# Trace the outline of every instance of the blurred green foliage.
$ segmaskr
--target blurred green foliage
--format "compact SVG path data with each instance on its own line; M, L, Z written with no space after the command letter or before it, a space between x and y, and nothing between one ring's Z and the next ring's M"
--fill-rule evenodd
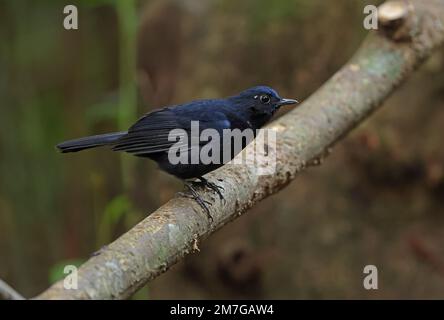
M60 280L64 279L67 275L65 272L65 267L69 265L70 266L74 266L78 268L79 268L81 264L85 262L85 260L79 259L69 259L71 260L67 260L61 261L52 266L49 271L49 283L52 284Z
M74 0L69 2L79 7L79 30L67 31L62 28L64 2L52 1L8 0L0 3L0 189L0 274L27 296L34 295L62 277L64 264L78 265L102 246L112 241L173 195L181 187L179 182L156 170L152 162L99 150L73 155L60 155L53 149L56 143L70 138L126 129L139 116L153 108L198 98L230 95L252 85L271 84L283 95L304 100L349 59L367 33L362 27L363 5L382 1L346 0L244 0L180 1L170 0ZM385 289L376 297L397 297L408 291L413 297L436 297L443 280L436 266L431 273L426 258L416 259L422 248L417 234L430 234L430 243L441 243L440 223L443 197L442 160L439 129L444 121L442 110L442 55L437 55L416 80L414 89L405 89L374 122L367 123L346 141L321 168L301 176L298 181L204 243L200 254L187 259L138 293L137 298L209 298L367 297L371 294L362 291L360 280L362 265L371 262L384 263ZM439 255L442 246L431 246ZM418 139L427 135L427 144ZM410 239L409 232L415 233L414 241Z

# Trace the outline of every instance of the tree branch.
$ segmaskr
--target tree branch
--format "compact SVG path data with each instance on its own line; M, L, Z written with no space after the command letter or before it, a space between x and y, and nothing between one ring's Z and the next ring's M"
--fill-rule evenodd
M22 296L6 283L1 279L0 280L0 300L23 300L26 299Z
M298 108L290 112L268 126L277 132L277 148L268 150L275 153L277 163L275 175L261 176L247 165L228 165L206 176L213 181L224 179L219 184L223 186L226 203L221 202L212 192L202 192L202 197L213 204L210 208L214 221L210 226L204 211L192 200L181 197L172 199L81 266L78 272L78 290L65 290L62 282L58 282L36 298L43 299L118 299L127 298L148 282L162 273L184 256L195 250L197 242L211 234L246 211L255 204L284 187L309 165L319 164L334 143L340 139L378 107L401 82L444 40L444 0L412 0L386 4L380 9L380 30L371 32L354 57L314 94ZM388 11L398 10L394 6L401 6L400 13ZM252 148L250 144L245 151L250 152Z

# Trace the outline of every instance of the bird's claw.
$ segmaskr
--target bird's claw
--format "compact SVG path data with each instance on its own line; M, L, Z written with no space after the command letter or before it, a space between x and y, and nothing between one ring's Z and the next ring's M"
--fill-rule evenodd
M194 188L192 184L186 182L185 185L192 195L180 192L179 194L186 197L191 198L197 202L204 211L205 211L210 222L213 222L213 218L210 213L210 211L207 205L211 205L211 202L204 200L197 192Z
M177 192L178 195L183 197L188 198L195 200L196 200L196 196L194 194L190 194L185 192ZM199 195L199 197L204 204L205 202L205 205L211 205L213 204L209 201L202 199Z
M216 193L218 194L219 198L225 202L226 202L225 198L224 198L222 193L221 190L224 191L225 189L221 186L209 181L206 179L202 177L199 177L199 181L192 182L196 185L203 186L208 188L212 190Z

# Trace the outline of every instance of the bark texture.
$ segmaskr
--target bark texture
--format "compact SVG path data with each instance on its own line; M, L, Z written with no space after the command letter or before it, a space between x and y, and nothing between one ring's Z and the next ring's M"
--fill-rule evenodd
M126 299L148 282L162 273L184 256L196 250L198 242L245 212L258 202L283 188L308 166L320 164L333 145L380 106L383 102L432 51L444 42L444 0L389 1L381 7L379 30L370 33L354 57L328 81L299 107L267 126L277 132L277 148L269 147L268 152L276 155L276 171L275 175L261 176L251 167L244 165L227 165L207 175L208 180L221 184L226 202L221 201L212 191L199 191L204 199L211 202L210 210L214 220L211 224L205 213L193 200L178 196L168 202L112 243L102 249L81 266L78 272L78 290L65 290L62 281L55 284L36 298L41 299ZM251 152L253 146L249 145L244 152Z

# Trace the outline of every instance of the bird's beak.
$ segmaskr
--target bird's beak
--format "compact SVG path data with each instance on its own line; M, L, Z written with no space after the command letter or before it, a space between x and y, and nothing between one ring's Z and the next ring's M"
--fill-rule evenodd
M286 99L285 98L281 99L278 103L278 106L289 105L299 103L299 101L292 99Z

